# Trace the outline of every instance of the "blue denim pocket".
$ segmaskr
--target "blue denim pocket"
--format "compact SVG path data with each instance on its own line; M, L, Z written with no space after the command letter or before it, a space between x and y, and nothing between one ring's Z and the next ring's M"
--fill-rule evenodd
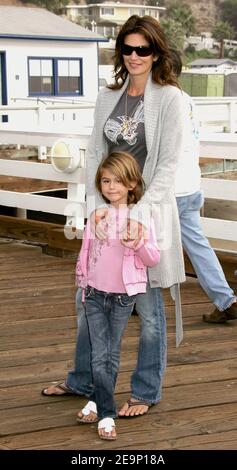
M121 295L116 295L116 297L115 298L119 305L123 307L132 307L135 303L136 297L135 295L131 296L129 296L126 294L119 294Z
M90 286L87 286L85 290L85 297L86 299L91 298L94 294L94 288Z
M204 196L203 191L197 191L197 192L190 196L189 197L189 210L198 211L201 209L204 203Z

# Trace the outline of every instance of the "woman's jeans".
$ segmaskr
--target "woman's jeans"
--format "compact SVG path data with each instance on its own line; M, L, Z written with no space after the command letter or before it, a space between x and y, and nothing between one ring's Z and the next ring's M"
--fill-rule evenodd
M99 419L107 417L116 417L117 413L114 398L114 391L119 368L121 343L122 337L126 326L135 304L136 296L129 296L126 294L116 294L101 292L89 286L86 290L86 300L85 304L86 310L86 316L88 324L91 343L91 365L94 390L89 398L97 403L97 411Z
M231 305L235 299L234 293L227 282L221 266L215 253L204 234L201 227L200 214L200 210L204 202L203 191L198 191L193 194L176 198L179 214L181 229L182 244L192 264L201 286L211 300L221 312Z
M166 322L164 306L162 295L160 288L152 288L148 285L146 294L138 294L136 297L136 308L141 320L141 331L139 345L138 358L136 368L132 375L131 384L131 397L150 403L157 403L161 398L162 381L166 365ZM81 289L78 289L77 296L78 326L78 332L76 348L75 369L69 372L66 381L66 385L76 394L91 397L93 390L91 372L91 350L88 327L86 319L85 312L81 299Z

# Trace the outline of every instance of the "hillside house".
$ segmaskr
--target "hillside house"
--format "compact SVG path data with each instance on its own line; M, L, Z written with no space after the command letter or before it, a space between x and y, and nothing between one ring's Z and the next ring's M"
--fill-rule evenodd
M132 4L128 3L112 2L108 1L108 2L84 4L82 5L68 5L63 9L70 20L75 22L79 21L81 16L85 18L89 29L107 37L112 37L116 36L119 29L130 16L135 14L140 16L149 15L159 20L160 11L166 10L166 8L157 6Z

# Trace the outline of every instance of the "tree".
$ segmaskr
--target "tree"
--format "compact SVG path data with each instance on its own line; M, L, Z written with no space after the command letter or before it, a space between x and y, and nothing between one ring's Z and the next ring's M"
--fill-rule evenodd
M221 19L225 22L227 22L231 25L232 25L235 31L235 37L237 37L237 0L225 0L224 2L220 4L221 15Z
M187 36L189 36L196 31L196 20L192 13L190 6L186 4L181 2L176 1L170 5L167 10L167 15L168 17L181 25L183 29L183 33Z
M145 0L145 5L156 6L164 6L165 2L164 0Z
M176 48L179 50L183 50L184 36L183 29L180 23L176 22L174 19L170 18L162 18L160 22L162 27L164 28L165 33L168 43L170 47Z
M234 37L234 29L228 22L220 21L219 21L214 28L212 32L213 36L219 41L220 41L220 52L219 57L222 58L224 57L224 39L233 39Z

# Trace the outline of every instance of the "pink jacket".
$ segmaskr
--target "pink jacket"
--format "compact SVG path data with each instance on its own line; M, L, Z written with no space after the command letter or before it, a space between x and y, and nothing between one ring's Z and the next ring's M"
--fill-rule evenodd
M146 267L152 267L159 263L160 257L160 253L157 245L153 222L150 228L148 241L144 243L143 238L135 250L125 247L123 262L123 271L122 275L124 284L126 291L129 296L137 294L145 291L147 280L147 271ZM78 286L84 289L87 287L88 260L89 256L90 243L91 233L89 220L88 220L84 233L81 249L78 258L76 266L76 277Z

